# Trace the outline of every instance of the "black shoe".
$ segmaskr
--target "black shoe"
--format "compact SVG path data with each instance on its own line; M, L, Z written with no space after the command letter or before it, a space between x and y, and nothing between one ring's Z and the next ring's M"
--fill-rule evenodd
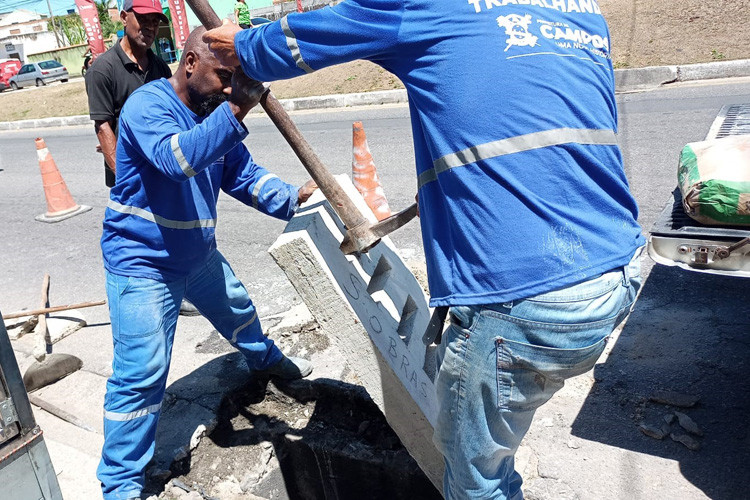
M187 299L183 299L180 306L179 314L183 316L197 316L201 314L199 310L189 301Z
M310 361L302 358L284 356L279 362L264 370L258 370L257 373L278 377L285 380L294 380L306 377L313 371L313 366Z

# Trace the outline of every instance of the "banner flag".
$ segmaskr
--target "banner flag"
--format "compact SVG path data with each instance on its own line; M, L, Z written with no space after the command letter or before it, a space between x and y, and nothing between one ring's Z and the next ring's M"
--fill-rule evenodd
M87 39L91 52L92 60L106 51L99 19L97 8L93 0L75 0L86 34Z
M183 49L188 36L190 32L187 16L185 8L184 0L169 0L169 5L174 35L175 48L179 50Z

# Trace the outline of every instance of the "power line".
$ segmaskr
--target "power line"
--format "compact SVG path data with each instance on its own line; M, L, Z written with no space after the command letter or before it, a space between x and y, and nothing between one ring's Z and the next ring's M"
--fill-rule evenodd
M0 0L0 12L8 13L19 8L28 7L28 10L33 10L39 13L48 14L48 9L46 9L45 0ZM57 4L53 10L54 15L62 15L67 14L68 10L71 10L75 8L75 3L71 0L52 2Z
M42 2L44 0L19 0L21 1L9 2L0 2L0 10L4 11L9 10L13 10L21 6L31 4L37 4Z

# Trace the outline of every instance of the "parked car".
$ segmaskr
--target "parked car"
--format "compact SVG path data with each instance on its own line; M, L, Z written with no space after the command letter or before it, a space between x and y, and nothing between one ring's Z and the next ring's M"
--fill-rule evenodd
M54 60L48 60L46 61L34 62L23 65L18 73L14 76L10 78L10 85L14 90L20 88L34 84L38 87L54 81L58 81L67 82L69 75L67 69L60 63Z
M22 65L21 61L16 59L0 59L0 83L4 84L4 88L9 88L9 79L13 76L18 73Z

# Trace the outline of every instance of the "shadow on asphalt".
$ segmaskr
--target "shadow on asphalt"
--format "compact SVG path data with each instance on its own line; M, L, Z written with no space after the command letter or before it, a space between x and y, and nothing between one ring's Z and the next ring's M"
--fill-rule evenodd
M287 383L262 377L249 377L242 355L232 352L213 360L170 385L157 432L157 470L165 468L172 450L188 444L195 427L210 420L206 408L218 408L216 427L187 458L171 464L173 477L204 495L208 495L217 477L223 480L232 475L240 485L262 497L315 500L332 498L435 500L441 497L403 446L375 404L361 387L330 379L301 380ZM164 490L165 482L151 476L147 481L147 492L157 494ZM278 461L277 468L270 463L271 457Z
M750 443L748 419L750 406L750 280L697 273L656 265L646 281L636 306L606 363L597 367L594 373L596 382L572 428L573 434L582 438L629 450L670 459L679 463L680 470L686 479L714 500L734 500L747 497L748 478L750 474ZM641 422L661 426L664 416L675 411L684 412L696 422L705 435L696 438L702 448L692 451L669 437L659 440L644 435L638 427ZM699 397L699 402L692 408L679 408L653 402L648 398L661 389ZM633 491L648 491L648 485L634 485ZM661 478L646 476L649 482L658 483ZM670 430L683 432L675 421Z

